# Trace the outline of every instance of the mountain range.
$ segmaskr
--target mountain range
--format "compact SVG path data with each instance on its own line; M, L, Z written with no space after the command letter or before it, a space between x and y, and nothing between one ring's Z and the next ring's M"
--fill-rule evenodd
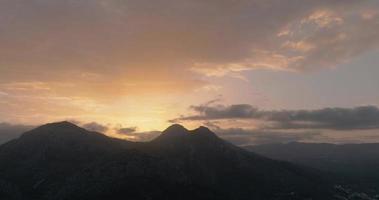
M88 131L68 122L59 122L44 125L25 133L20 137L0 146L0 199L11 200L63 200L138 199L185 199L249 200L254 199L260 200L281 199L287 200L314 199L323 200L345 198L335 190L339 180L319 169L285 161L280 161L257 154L233 145L221 139L206 127L200 127L194 130L187 130L183 126L175 124L163 131L161 135L149 142L132 142L108 137L100 133ZM341 186L337 186L346 193Z

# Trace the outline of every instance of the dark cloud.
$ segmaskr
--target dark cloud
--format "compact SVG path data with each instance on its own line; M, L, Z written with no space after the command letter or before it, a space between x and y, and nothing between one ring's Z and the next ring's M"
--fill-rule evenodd
M138 131L138 127L132 126L134 127L116 128L115 127L116 134L120 135L123 137L127 136L126 137L126 139L129 140L143 142L150 141L162 133L159 131L150 131L140 132Z
M34 126L24 125L19 125L6 123L2 122L4 123L0 123L0 144L2 144L10 140L14 139L18 137L23 133L34 128Z
M375 129L379 128L379 109L375 106L361 106L353 108L327 108L316 110L287 110L271 111L259 110L259 109L247 104L240 104L236 105L225 106L221 105L211 105L191 106L192 110L197 114L189 116L184 116L170 121L182 121L205 120L245 119L260 120L268 122L266 128L273 129L329 129L342 130L365 129Z
M118 133L121 134L124 136L128 136L129 137L128 140L139 141L140 141L144 142L149 141L155 138L161 134L161 131L156 131L138 132L134 132L136 131L132 132L126 133L128 132Z
M267 119L278 122L278 123L273 125L273 128L285 129L297 129L301 128L322 129L350 130L357 129L375 129L379 128L379 111L378 107L372 106L359 106L361 107L349 108L328 108L317 110L310 110L288 111L274 111L268 114Z
M92 122L84 124L83 123L82 127L90 131L93 131L103 133L107 131L110 128L105 125L100 124L96 122Z
M219 105L215 105L217 106L209 105L191 106L190 108L194 111L200 115L196 115L185 117L180 118L177 120L208 120L223 119L244 118L260 118L261 112L256 108L250 105L246 104L238 104L234 105L227 106Z
M137 127L130 127L126 128L121 128L118 130L117 131L118 134L124 134L126 135L134 133L137 131Z

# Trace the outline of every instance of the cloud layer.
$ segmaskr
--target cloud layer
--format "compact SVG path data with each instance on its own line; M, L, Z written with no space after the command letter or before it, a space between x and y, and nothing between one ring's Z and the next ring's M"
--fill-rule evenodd
M86 129L90 131L99 132L99 133L103 133L108 132L106 131L110 128L107 126L103 125L96 122L89 122L91 123L86 123L82 125L81 126Z
M379 129L379 109L375 106L363 106L352 108L327 108L316 110L286 110L272 111L260 110L252 105L244 104L237 104L228 106L220 105L207 105L191 106L191 109L196 113L195 115L185 116L172 120L173 122L202 120L205 121L213 120L244 119L259 120L269 122L271 123L264 128L277 129L327 129L342 130L365 129Z
M189 69L209 75L218 75L230 72L259 68L290 70L310 70L327 67L332 67L379 46L378 2L374 0L361 1L351 0L342 1L338 0L303 1L293 0L247 0L229 1L165 0L153 2L142 0L121 1L117 0L69 0L65 1L55 0L40 0L36 1L18 0L6 0L1 2L0 17L2 26L0 38L1 43L0 54L2 80L19 78L49 80L52 73L56 79L70 79L68 75L90 79L101 79L105 85L109 79L108 75L112 75L114 80L125 76L133 82L139 82L144 75L160 80L172 72L178 72Z

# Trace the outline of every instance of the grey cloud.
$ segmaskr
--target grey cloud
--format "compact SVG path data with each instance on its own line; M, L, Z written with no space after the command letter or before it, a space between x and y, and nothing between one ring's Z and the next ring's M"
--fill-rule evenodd
M109 128L107 126L100 124L96 122L90 122L92 123L87 123L82 125L82 127L90 131L93 131L102 133L106 132Z
M134 133L137 131L137 127L130 127L126 128L121 128L117 130L117 133L120 134L124 134L126 135Z
M123 133L121 133L124 137L125 135L131 137L130 140L137 141L149 141L155 138L161 134L161 132L159 131L153 131L141 132L137 132L133 131L135 132Z
M3 122L1 123L0 124L0 144L2 144L18 137L23 133L34 128L34 126L17 124L11 124Z
M296 128L309 128L346 130L359 129L375 129L379 128L379 109L374 106L359 106L361 107L349 108L328 108L317 110L309 110L287 111L276 111L272 112L267 115L267 119L278 122L280 122L273 127L284 129L283 128L291 129Z
M288 110L270 111L260 110L251 105L243 104L239 104L237 105L224 106L222 105L211 105L191 106L192 110L197 114L194 115L181 117L170 121L216 120L229 119L245 119L260 120L269 122L266 128L273 129L329 129L342 130L365 129L379 129L379 109L375 106L361 106L353 108L327 108L316 110Z
M193 115L187 116L182 116L176 119L171 120L169 121L176 122L184 121L201 120L207 120L230 119L259 119L263 117L265 113L257 108L251 105L247 104L236 104L227 106L223 105L217 105L206 104L202 105L194 105L189 107L197 114Z
M199 113L202 113L206 118L213 119L235 118L259 118L261 114L259 110L256 108L250 105L246 104L234 104L236 105L224 106L220 105L216 106L190 106L192 107L190 108ZM193 116L194 118L192 119L197 119L195 118L201 119L201 116ZM187 118L191 120L191 117Z
M117 128L115 129L117 134L129 137L126 139L130 140L142 142L146 141L150 141L162 133L159 131L151 131L139 132L137 127L125 127L123 128Z

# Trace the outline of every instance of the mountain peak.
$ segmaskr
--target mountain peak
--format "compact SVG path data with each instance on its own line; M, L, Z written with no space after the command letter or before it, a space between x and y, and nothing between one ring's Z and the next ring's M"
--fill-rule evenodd
M83 129L76 125L70 122L66 121L61 121L59 122L49 123L41 126L36 129L53 130L80 130L78 129L83 130Z
M213 132L208 128L204 126L200 126L200 127L190 132L192 133L192 134L204 137L217 137L215 133Z
M196 129L193 131L200 132L212 132L210 129L204 126L201 126Z
M61 127L59 128L66 127L79 127L74 124L68 121L61 121L59 122L55 122L46 124L41 126L42 127L53 127L57 128Z
M183 126L179 124L173 124L164 131L163 132L162 134L177 135L184 135L188 133L189 131Z
M60 121L62 122L57 122L45 124L25 133L24 135L42 135L59 134L59 135L87 133L88 131L70 122L66 121Z
M162 132L163 133L154 140L158 141L162 141L171 140L171 138L183 138L190 133L189 132L184 126L183 126L179 124L174 124L172 125Z
M197 143L199 140L204 142L211 141L218 141L219 138L218 138L216 134L206 127L202 126L196 129L192 130L188 130L184 127L183 126L178 124L174 124L166 129L166 130L162 132L163 133L154 140L157 141L164 142L168 142L170 143L179 141L182 142Z

